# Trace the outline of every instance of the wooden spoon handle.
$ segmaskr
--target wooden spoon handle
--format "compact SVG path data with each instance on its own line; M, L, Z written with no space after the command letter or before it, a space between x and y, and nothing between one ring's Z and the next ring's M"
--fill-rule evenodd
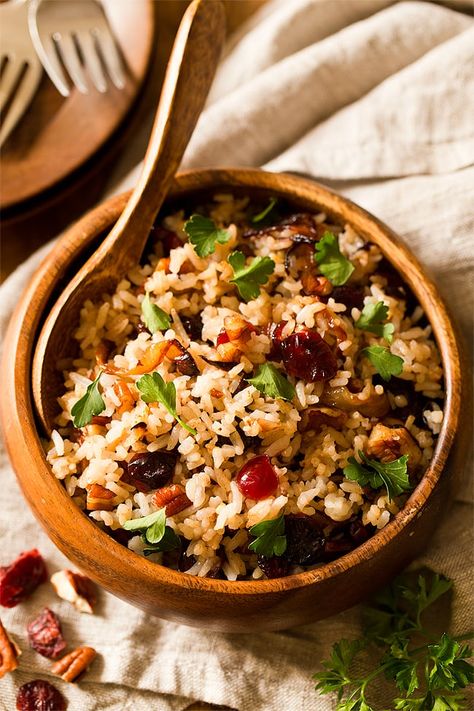
M110 259L114 262L113 270L116 274L118 269L125 271L136 263L142 252L157 214L162 205L199 117L210 89L225 39L225 12L220 0L194 0L185 12L176 37L168 65L157 112L141 174L128 203L123 213L96 253L97 261L103 263L101 271L107 271Z

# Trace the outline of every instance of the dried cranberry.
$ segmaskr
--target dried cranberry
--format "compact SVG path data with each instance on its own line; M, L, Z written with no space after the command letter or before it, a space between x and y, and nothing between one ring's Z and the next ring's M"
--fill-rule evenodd
M162 244L163 250L163 256L168 257L171 250L183 246L181 241L176 233L163 227L159 226L154 226L154 235L158 241Z
M273 494L276 490L278 486L278 477L267 455L261 455L250 459L241 469L236 476L237 485L241 493L246 497L255 500L259 500L264 499Z
M356 545L359 545L368 540L371 534L367 526L364 526L359 519L355 519L350 522L348 530L349 535Z
M30 644L39 654L48 658L55 658L60 655L67 645L63 638L59 620L55 613L48 608L44 608L41 614L27 626L27 630Z
M151 452L147 451L134 455L128 464L128 473L132 482L138 490L144 492L164 486L172 479L177 459L177 453L169 451L159 451Z
M230 342L230 339L225 329L222 329L217 336L216 345L217 346Z
M287 546L284 556L290 563L297 565L311 565L321 561L324 556L325 539L318 521L304 514L290 514L285 517L285 533L287 541Z
M290 335L281 341L280 348L282 359L287 373L307 382L312 382L331 379L337 372L337 360L331 349L316 331L304 330Z
M26 598L42 583L46 582L48 575L45 563L41 555L37 549L33 549L29 551L22 553L15 561L8 566L4 567L0 567L0 605L7 607L14 607Z
M270 558L260 555L257 558L258 564L261 569L268 578L272 578L285 577L289 571L289 561L280 556L274 556Z
M362 309L364 304L364 289L346 285L335 287L330 295L336 303L342 303L350 310L354 308Z
M194 341L201 339L202 335L202 321L199 315L188 316L181 316L181 321L186 332L189 337Z
M42 680L34 680L21 686L17 695L16 706L17 711L65 711L67 707L67 703L62 695L53 685L46 681Z

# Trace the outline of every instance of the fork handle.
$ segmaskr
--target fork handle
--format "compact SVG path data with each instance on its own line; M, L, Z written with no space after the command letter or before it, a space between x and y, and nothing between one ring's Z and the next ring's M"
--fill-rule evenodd
M141 255L158 212L162 205L174 176L179 166L209 92L225 40L225 13L221 0L194 0L187 9L180 24L168 64L159 104L141 174L123 213L96 253L98 260L103 262L101 271L123 272L135 264Z

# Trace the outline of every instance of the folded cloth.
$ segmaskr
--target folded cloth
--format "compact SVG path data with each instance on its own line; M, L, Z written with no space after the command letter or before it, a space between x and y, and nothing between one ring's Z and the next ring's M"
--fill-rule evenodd
M270 170L307 172L371 210L398 232L434 276L465 336L472 336L472 200L474 177L472 60L474 51L473 21L465 14L426 2L392 3L386 0L276 0L265 6L229 44L205 111L185 156L184 167L231 165L267 166ZM101 655L78 687L54 682L67 696L74 711L182 710L195 700L229 706L240 711L328 711L336 706L333 698L317 696L311 679L335 641L360 634L358 607L321 622L280 633L236 635L211 633L154 619L103 592L96 616L78 615L69 604L55 599L49 586L42 586L25 605L1 612L4 624L20 641L23 651L20 670L0 681L0 708L14 709L17 686L34 678L49 678L49 664L25 644L25 624L46 604L59 614L69 643L93 645ZM472 624L472 533L473 507L471 491L468 486L458 494L450 512L416 566L426 565L455 579L451 631L463 634ZM47 559L51 573L67 563L39 529L21 496L4 454L1 467L2 497L0 563L6 563L22 550L38 546ZM48 245L19 268L1 288L0 317L3 324ZM136 169L115 191L133 185Z

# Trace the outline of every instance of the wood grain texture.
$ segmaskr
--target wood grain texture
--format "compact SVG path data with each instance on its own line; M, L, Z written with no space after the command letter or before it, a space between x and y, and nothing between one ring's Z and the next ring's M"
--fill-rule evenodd
M140 258L156 216L164 200L206 100L223 47L225 35L225 17L222 4L217 0L210 2L194 0L187 9L181 22L171 55L151 136L140 177L121 216L103 242L67 285L50 311L39 337L33 361L32 385L36 409L45 429L51 431L56 407L56 397L52 383L49 365L64 342L64 323L75 321L85 298L95 298L105 291L113 290L123 276Z
M435 286L414 257L389 228L358 206L314 182L292 176L251 170L230 169L190 171L176 177L169 198L184 204L199 191L227 191L259 197L273 195L292 201L297 209L324 211L337 221L347 222L366 239L378 244L387 258L400 272L419 300L432 325L442 359L446 388L445 418L432 460L424 476L404 507L387 526L364 544L338 560L311 571L275 580L233 582L193 577L162 567L134 554L114 541L77 508L46 463L32 409L30 382L32 353L40 326L62 283L118 218L129 196L119 196L105 203L79 221L61 240L39 268L19 302L7 334L3 362L4 384L1 412L8 451L25 497L37 518L55 544L78 567L108 591L153 615L199 627L238 632L282 629L330 616L361 601L385 584L422 551L446 506L451 486L455 486L456 462L464 458L467 429L458 431L462 403L463 419L470 417L469 389L462 383L461 358L453 325ZM451 451L456 433L459 438L456 459ZM64 332L65 352L72 343L68 332ZM445 467L450 454L450 467Z
M108 91L103 94L93 89L86 96L75 89L68 98L62 97L47 76L43 75L39 89L25 115L9 138L2 152L2 180L0 184L0 206L4 211L52 189L56 184L81 168L116 131L134 103L146 74L151 55L154 29L152 1L148 0L136 0L132 3L107 0L105 4L111 26L122 50L127 70L127 81L123 90L116 89L111 83Z

